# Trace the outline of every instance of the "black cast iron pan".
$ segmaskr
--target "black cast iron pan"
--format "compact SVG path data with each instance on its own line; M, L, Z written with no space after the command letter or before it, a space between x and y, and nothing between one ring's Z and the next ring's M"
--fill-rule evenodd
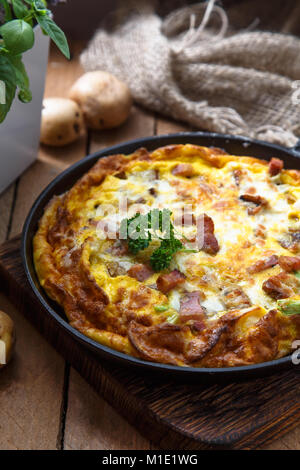
M300 169L300 145L293 148L288 149L261 141L256 141L243 137L201 132L184 132L180 133L138 139L102 150L90 155L73 165L58 176L47 186L35 202L29 213L24 226L22 236L22 257L25 270L30 286L44 309L45 313L54 319L62 329L87 348L97 354L99 358L117 363L121 366L131 367L138 373L150 372L163 378L167 377L186 380L233 381L268 375L284 369L297 367L292 363L291 356L268 362L249 366L221 368L202 368L180 367L171 365L149 362L120 353L96 342L82 334L69 325L64 314L59 306L49 299L39 284L33 264L32 241L35 232L46 205L53 196L61 194L73 186L77 179L90 169L93 164L101 157L113 154L130 154L138 148L144 147L151 151L161 146L172 144L180 144L189 143L206 146L219 147L231 154L236 155L253 156L269 160L274 156L283 160L286 168Z

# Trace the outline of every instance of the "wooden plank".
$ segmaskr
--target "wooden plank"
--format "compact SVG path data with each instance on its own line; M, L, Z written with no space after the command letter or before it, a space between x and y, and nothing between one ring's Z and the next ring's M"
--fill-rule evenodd
M65 435L64 440L65 448L82 449L149 449L151 446L147 439L143 438L140 433L127 423L103 398L96 394L80 376L72 368L70 376L70 384L68 402L68 410L66 418ZM152 115L134 106L128 121L118 129L102 132L91 132L90 152L93 153L102 148L133 139L153 134L154 130L154 119Z
M119 128L105 131L91 131L90 152L91 153L95 152L100 149L131 140L151 135L153 135L155 128L155 120L152 114L140 108L133 106L128 120Z
M288 433L265 447L268 450L300 450L300 425L293 430Z
M167 134L181 132L188 131L192 131L193 129L191 126L161 117L160 116L157 120L156 125L156 131L157 135L162 134Z
M11 231L10 236L15 236L21 232L25 218L29 211L33 203L42 190L47 185L58 175L61 170L59 168L42 161L37 161L23 174L19 181L16 197L14 213L13 212Z
M146 450L150 448L148 441L132 426L123 418L101 397L87 383L74 369L71 369L68 405L64 442L64 449L85 450L125 450L144 449Z

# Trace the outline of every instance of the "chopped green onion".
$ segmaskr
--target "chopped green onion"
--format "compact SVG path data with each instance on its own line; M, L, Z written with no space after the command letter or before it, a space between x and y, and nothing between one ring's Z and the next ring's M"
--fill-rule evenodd
M278 300L277 303L279 309L283 314L288 315L293 315L300 314L300 300L286 299L282 299L284 300Z
M159 305L154 307L155 310L159 312L164 312L168 310L169 309L169 305L165 304L167 305Z
M175 324L177 321L179 317L179 314L176 312L174 313L168 317L167 318L167 322L170 323Z
M299 279L300 279L300 271L296 271L295 273L294 271L294 275Z

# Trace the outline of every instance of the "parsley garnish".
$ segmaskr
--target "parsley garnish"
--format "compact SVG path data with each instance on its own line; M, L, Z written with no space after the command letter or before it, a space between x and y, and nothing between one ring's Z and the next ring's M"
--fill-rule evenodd
M182 249L183 245L180 240L176 239L173 235L173 238L167 239L162 239L160 246L152 254L150 258L150 263L154 271L160 271L169 267L171 261L174 254Z
M122 220L120 230L121 238L127 240L129 250L134 254L147 248L152 240L157 239L161 241L160 246L153 251L150 258L150 264L154 271L159 271L168 268L175 253L179 251L194 251L192 250L184 250L184 246L180 240L175 238L174 231L175 230L170 218L173 213L167 209L160 210L154 209L144 215L138 213L132 218Z
M150 213L144 216L136 212L135 216L129 219L123 219L121 223L120 232L122 238L127 240L129 250L134 254L136 254L140 251L146 249L149 245L152 238L151 234L149 230L151 226L151 219L149 216Z

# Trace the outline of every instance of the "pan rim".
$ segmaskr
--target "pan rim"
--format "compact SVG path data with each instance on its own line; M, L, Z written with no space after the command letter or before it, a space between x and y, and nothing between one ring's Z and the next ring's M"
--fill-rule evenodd
M21 255L26 277L35 296L43 307L47 314L58 323L60 327L87 348L102 354L105 358L114 360L129 366L137 366L136 371L142 368L149 371L166 371L171 372L177 375L208 376L236 376L237 379L243 373L274 369L280 370L280 366L292 364L292 355L285 356L281 358L270 361L250 365L219 368L191 367L179 366L148 361L132 356L120 352L103 345L84 335L69 324L44 298L39 291L31 274L29 263L28 243L32 244L32 240L29 240L31 226L37 210L42 205L43 209L48 202L47 197L50 192L54 188L70 174L88 162L106 156L123 148L129 146L143 147L150 143L161 140L168 140L177 139L181 137L194 139L197 138L212 138L238 142L241 144L258 145L271 150L280 151L295 158L300 155L292 148L287 148L274 144L242 136L198 131L196 132L180 132L168 134L164 134L140 138L120 143L97 151L83 158L60 173L44 188L34 202L27 216L22 230L21 249Z

